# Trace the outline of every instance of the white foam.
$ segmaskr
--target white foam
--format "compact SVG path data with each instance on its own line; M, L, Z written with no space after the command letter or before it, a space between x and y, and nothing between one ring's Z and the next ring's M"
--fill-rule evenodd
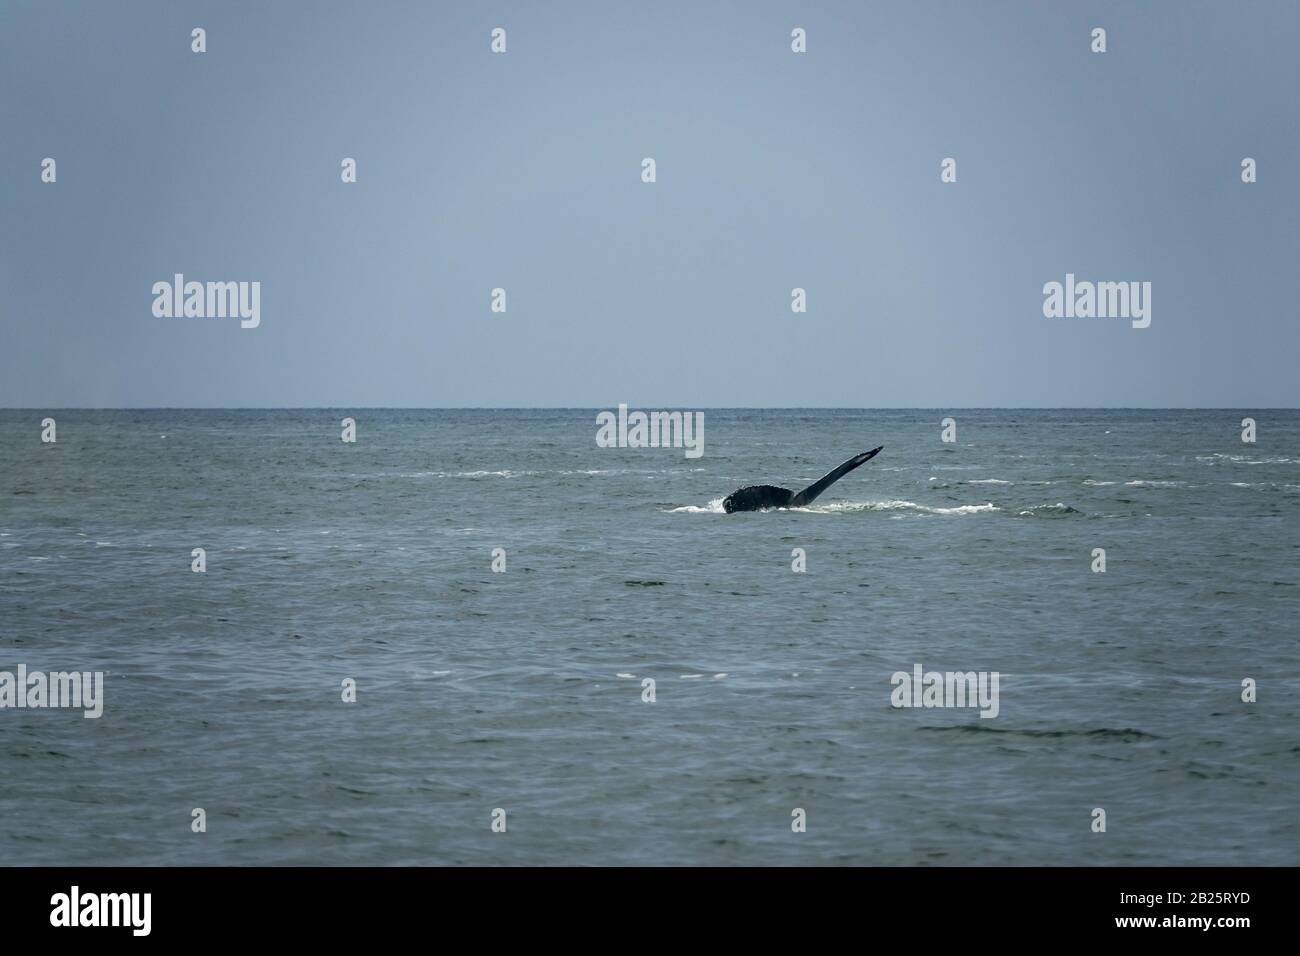
M1059 515L1078 514L1078 510L1061 502L1054 504L1044 504L1031 509L1021 511L1017 513L1017 517L1033 517L1043 514L1053 515L1054 514Z
M1219 453L1207 456L1197 456L1197 461L1204 461L1213 463L1216 459L1226 459L1234 463L1253 465L1270 464L1300 463L1300 459L1294 459L1283 457L1254 458L1246 455L1231 455Z
M669 509L669 513L725 513L723 506L724 498L720 497L710 501L706 506L702 507L690 505L671 509Z
M999 507L990 503L942 507L922 505L908 500L895 499L884 501L852 502L835 502L824 505L815 505L795 510L817 513L851 513L865 511L914 511L925 514L948 515L960 515L999 511Z
M971 514L997 511L1002 510L991 503L987 503L980 505L965 505L952 508L937 508L927 509L929 512L937 514Z
M498 471L490 471L482 470L459 472L429 471L413 472L405 472L392 474L364 475L353 475L350 477L368 477L425 478L466 478L497 477L512 478L540 474L535 471L515 471L507 469Z

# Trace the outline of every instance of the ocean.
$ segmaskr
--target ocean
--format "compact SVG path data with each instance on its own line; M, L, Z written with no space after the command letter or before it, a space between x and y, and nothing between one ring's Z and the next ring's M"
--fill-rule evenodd
M0 861L6 864L1228 865L1300 865L1300 624L1300 412L1293 410L705 410L704 450L596 447L596 410L309 410L0 411L0 670L103 672L102 717L56 708L0 709ZM999 675L996 717L970 706L893 707L896 679L921 670ZM884 450L805 509L724 515L722 497L748 483L801 489L855 453L883 444ZM1243 417L1257 420L1257 442L1242 442ZM356 419L356 442L341 441L342 418ZM56 419L56 442L40 441L44 417Z

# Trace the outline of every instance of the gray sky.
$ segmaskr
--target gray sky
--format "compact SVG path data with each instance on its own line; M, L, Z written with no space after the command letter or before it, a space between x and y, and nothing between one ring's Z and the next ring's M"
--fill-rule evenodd
M1279 2L676 2L364 3L4 2L0 6L0 405L7 406L779 406L1299 406L1300 116L1300 4ZM261 327L241 330L237 319L155 318L151 286L179 272L198 281L261 281ZM1117 318L1045 319L1042 286L1070 272L1082 280L1152 282L1152 325L1143 330ZM508 53L490 53L490 30L507 29ZM491 288L507 289L508 312L489 312ZM1108 52L1090 53L1090 30L1106 27ZM939 182L940 160L957 159L957 183ZM205 27L209 52L191 53L190 30ZM342 158L358 160L358 183L340 182ZM807 29L808 53L790 52L792 28ZM1241 183L1240 161L1257 159L1259 182ZM807 289L808 313L790 312L793 287ZM658 182L641 183L641 158L657 160ZM57 160L57 183L40 182L42 158Z

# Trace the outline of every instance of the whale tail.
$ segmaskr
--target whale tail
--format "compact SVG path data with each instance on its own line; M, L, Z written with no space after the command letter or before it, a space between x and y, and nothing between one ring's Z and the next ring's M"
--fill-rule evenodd
M794 495L790 502L789 507L799 507L809 504L819 496L835 482L845 475L868 461L881 451L884 446L880 446L872 450L855 456L834 469L816 482Z

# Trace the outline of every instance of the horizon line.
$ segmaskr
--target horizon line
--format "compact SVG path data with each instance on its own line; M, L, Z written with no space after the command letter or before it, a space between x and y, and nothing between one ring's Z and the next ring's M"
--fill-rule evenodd
M1041 411L1299 411L1300 406L1257 406L1247 405L1225 406L1065 406L1043 405L1008 406L995 405L875 406L708 406L665 405L620 403L632 410L653 409L703 411ZM330 411L343 410L400 411L606 411L610 406L594 405L473 406L467 405L433 406L401 405L215 405L193 406L169 405L75 406L19 406L0 405L0 412L105 411Z

